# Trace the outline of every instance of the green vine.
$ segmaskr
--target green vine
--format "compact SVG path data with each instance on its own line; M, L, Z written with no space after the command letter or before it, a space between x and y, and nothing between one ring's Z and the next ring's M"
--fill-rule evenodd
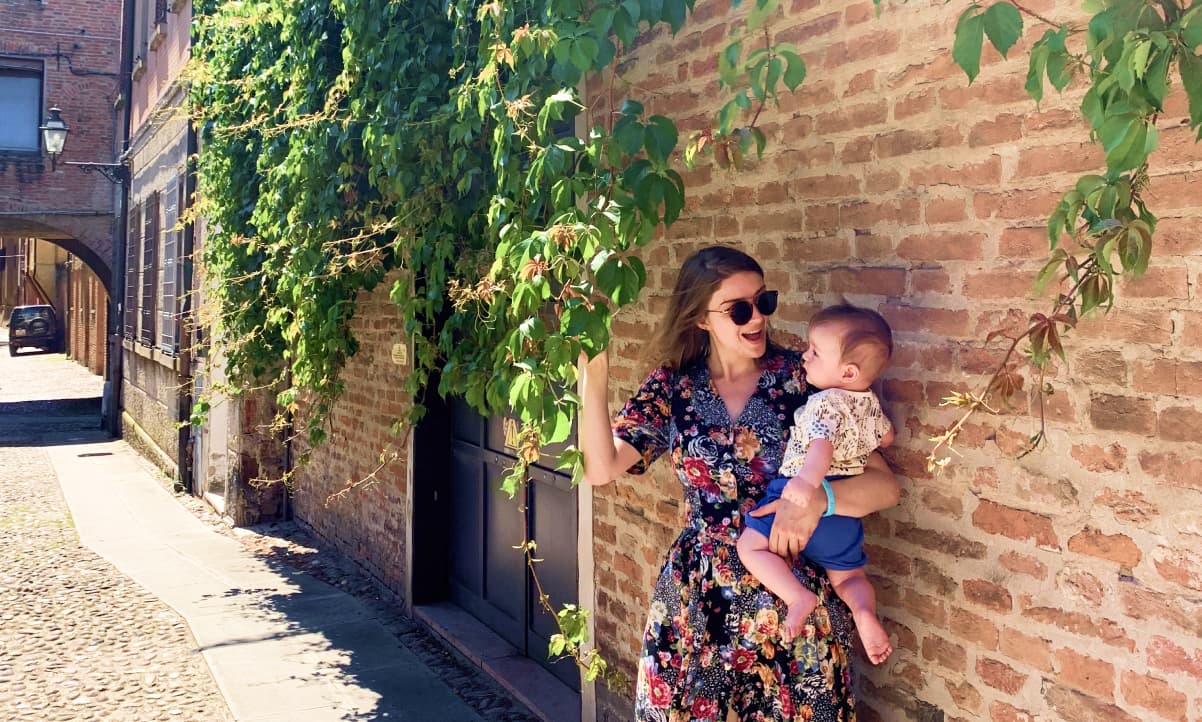
M227 363L227 394L251 387L272 389L282 412L303 420L310 444L322 442L330 409L344 388L339 374L358 346L349 328L358 295L398 272L392 291L415 355L407 390L415 400L436 374L442 394L458 394L484 413L509 413L522 421L520 457L503 482L510 495L517 494L548 446L568 440L579 401L574 392L579 354L596 354L608 343L611 313L636 300L647 279L637 250L679 217L685 202L685 182L673 165L681 155L677 123L627 96L617 65L640 35L664 25L676 33L693 7L689 0L551 0L423 2L308 0L220 3L210 0L196 7L192 101L202 134L199 213L210 224L203 251L207 297L217 321L216 341ZM806 70L795 48L773 44L768 21L777 11L777 0L758 0L720 57L722 84L734 94L711 128L694 129L686 161L712 151L723 166L765 147L756 122L765 106L801 83ZM539 597L561 626L550 649L577 659L590 679L608 675L604 661L585 645L588 611L570 605L555 613L547 596ZM569 444L550 463L579 477L580 452ZM603 84L602 107L587 108L579 90L586 82ZM536 562L534 539L521 543L532 571ZM421 417L418 404L398 428ZM584 118L605 118L586 128Z
M1001 361L980 392L954 393L943 402L965 410L952 426L930 440L935 443L927 459L928 471L946 467L960 430L977 411L995 412L994 399L1004 403L1024 386L1015 355L1021 352L1038 377L1039 430L1029 438L1024 454L1036 448L1045 438L1044 401L1054 390L1044 379L1054 359L1066 360L1061 337L1092 311L1112 309L1117 278L1141 276L1148 268L1157 218L1145 204L1149 161L1159 142L1158 120L1176 74L1189 101L1189 127L1202 137L1202 2L1107 0L1089 0L1084 7L1091 16L1085 27L1057 23L1018 4L1002 1L985 8L974 2L959 16L952 56L972 82L978 74L984 38L1004 57L1023 34L1023 14L1048 27L1031 47L1026 91L1037 103L1042 100L1045 82L1061 92L1079 77L1088 85L1079 109L1091 128L1091 139L1102 144L1107 165L1103 173L1082 175L1052 211L1046 227L1052 253L1035 280L1035 291L1041 294L1055 281L1059 289L1049 312L1032 314L1026 327L1017 332L997 331L985 341L1000 337L1011 341Z

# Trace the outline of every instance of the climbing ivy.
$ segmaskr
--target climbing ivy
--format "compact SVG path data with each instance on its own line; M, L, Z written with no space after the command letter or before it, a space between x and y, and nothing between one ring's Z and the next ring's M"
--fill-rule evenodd
M358 347L349 327L358 295L400 270L392 293L415 353L407 391L416 400L436 374L441 393L460 395L484 413L507 413L521 420L518 461L503 482L510 495L520 492L532 464L548 464L580 474L580 451L567 444L579 400L574 392L579 355L597 353L608 343L611 312L636 300L647 279L638 250L681 215L686 184L674 164L683 146L676 121L648 110L627 88L616 67L641 33L683 28L692 0L535 0L495 1L284 0L232 4L207 0L196 5L192 98L202 137L198 212L208 223L202 259L230 394L252 386L274 390L282 414L302 418L311 444L322 442L330 409L344 388L339 373ZM711 151L724 166L764 150L765 137L755 124L764 108L801 83L806 69L795 47L774 43L768 21L777 11L777 0L756 0L719 57L722 85L732 96L710 127L694 129L683 152L690 164ZM570 654L586 667L590 679L607 672L599 655L582 652L588 612L570 605L555 614L561 630L551 641L552 654ZM528 538L520 545L534 570L537 544ZM587 84L601 100L590 108L580 93ZM562 450L548 462L543 450L557 443ZM420 404L397 428L420 417Z

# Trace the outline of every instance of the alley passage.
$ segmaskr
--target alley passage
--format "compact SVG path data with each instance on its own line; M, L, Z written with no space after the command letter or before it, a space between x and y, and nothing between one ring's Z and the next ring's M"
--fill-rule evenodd
M63 355L24 355L13 358L0 352L0 719L7 721L56 721L231 720L231 716L182 618L94 553L81 546L44 447L50 444L72 444L103 439L98 428L100 381L78 365L63 361Z

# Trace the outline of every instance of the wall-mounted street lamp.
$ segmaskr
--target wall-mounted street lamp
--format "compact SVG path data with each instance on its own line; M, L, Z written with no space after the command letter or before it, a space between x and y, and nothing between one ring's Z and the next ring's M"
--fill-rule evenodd
M49 116L45 122L40 128L43 133L44 144L52 162L52 171L56 166L57 157L62 154L69 128L61 116L61 109L53 106L49 111ZM117 184L126 184L130 179L129 164L123 160L117 163L64 162L65 164L77 167L85 173L98 172L111 182Z
M69 128L60 116L61 110L55 106L49 109L49 116L39 128L42 132L44 144L52 163L52 170L55 170L57 157L62 153Z

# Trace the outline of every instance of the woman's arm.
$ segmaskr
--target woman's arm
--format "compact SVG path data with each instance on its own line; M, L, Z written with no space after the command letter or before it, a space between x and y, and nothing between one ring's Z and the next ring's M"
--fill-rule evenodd
M583 390L579 415L579 444L583 453L584 477L588 483L595 486L609 483L640 460L640 456L637 450L627 442L615 437L611 429L608 402L608 351L603 351L591 360L582 354L581 372Z
M782 556L793 557L800 555L827 507L826 492L819 486L801 495L790 494L791 501L784 498L751 512L754 517L776 512L769 544L770 550ZM861 517L894 506L900 498L900 485L879 452L873 452L867 460L865 470L862 474L844 479L831 485L835 498L835 513L844 516Z

